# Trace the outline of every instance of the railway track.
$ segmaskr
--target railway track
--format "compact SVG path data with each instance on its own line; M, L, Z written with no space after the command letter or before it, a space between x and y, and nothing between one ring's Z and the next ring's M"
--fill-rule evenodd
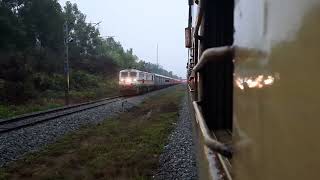
M95 101L73 105L53 109L45 111L38 112L25 115L23 115L8 119L0 120L0 134L1 134L12 131L30 126L33 126L37 124L52 120L73 114L91 109L109 104L119 101L124 100L124 96L117 96L115 97L107 98Z

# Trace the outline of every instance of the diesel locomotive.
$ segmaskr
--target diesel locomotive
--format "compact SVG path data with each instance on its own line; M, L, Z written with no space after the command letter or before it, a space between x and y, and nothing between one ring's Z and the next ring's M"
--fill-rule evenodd
M189 0L189 13L188 26L185 30L186 44L189 54L187 66L188 76L189 106L194 118L197 142L199 165L199 179L269 180L284 180L319 179L320 145L317 140L320 135L318 128L320 124L317 114L320 108L320 87L319 83L320 51L320 0Z

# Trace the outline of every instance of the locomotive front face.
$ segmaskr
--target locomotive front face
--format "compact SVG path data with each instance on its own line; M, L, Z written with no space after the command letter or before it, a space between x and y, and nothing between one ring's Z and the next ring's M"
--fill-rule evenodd
M320 26L319 22L320 16L320 0L238 0L235 9L235 43L239 48L236 53L235 61L234 94L234 132L236 153L233 159L234 175L235 179L248 180L279 180L288 179L292 180L311 179L319 179L320 145L316 140L320 135L319 131L320 123L318 116L320 105L320 86L319 81L320 73L319 69L320 65Z
M138 81L138 72L133 70L122 70L124 71L120 71L119 78L119 84L120 92L125 95L137 94L137 87L139 82Z
M129 86L133 85L137 83L137 72L127 71L122 71L121 73L120 71L119 85L125 86Z

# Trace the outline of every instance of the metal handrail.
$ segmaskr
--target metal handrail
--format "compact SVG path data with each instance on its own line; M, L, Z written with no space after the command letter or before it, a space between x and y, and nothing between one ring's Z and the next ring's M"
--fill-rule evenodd
M203 14L204 14L203 9L201 6L202 6L200 2L200 6L198 8L198 14L194 33L194 37L197 39L199 39L199 34L200 26L202 22Z
M222 143L216 140L211 137L210 132L207 126L204 118L201 111L199 106L197 102L195 101L194 100L193 105L195 111L196 119L198 123L201 130L202 134L204 138L205 145L211 149L212 150L228 158L231 158L233 153L232 154L232 150L229 146Z
M190 85L189 83L188 86L190 92L194 92L194 88L193 90Z
M217 155L223 169L225 173L226 177L228 180L232 180L233 179L227 167L226 163L224 163L224 161L221 155L219 154Z
M210 62L216 62L224 59L221 58L227 55L231 55L235 62L251 58L266 58L268 53L265 51L257 49L251 48L240 47L240 46L233 45L231 46L224 46L206 49L202 54L197 64L193 67L192 74L195 74L201 70L205 65L206 64Z
M218 61L222 57L230 53L233 54L234 52L234 47L232 46L224 46L222 47L210 48L204 51L201 56L199 61L193 69L194 74L195 73L200 71L204 66L206 64L211 61Z

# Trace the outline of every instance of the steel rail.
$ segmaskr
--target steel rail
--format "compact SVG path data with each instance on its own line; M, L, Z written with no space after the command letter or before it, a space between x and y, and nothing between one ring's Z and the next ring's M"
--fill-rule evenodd
M117 98L124 97L122 96L118 96L114 97L106 98L103 99L77 104L61 107L47 110L33 113L28 114L24 115L17 116L12 118L5 119L1 120L0 118L0 125L6 124L19 121L23 119L25 119L39 116L44 115L50 113L58 112L61 111L70 109L87 105L94 104L100 102L106 101L107 100L111 100Z
M55 119L73 114L91 109L109 104L115 102L122 100L123 99L116 99L124 96L116 96L118 97L107 98L95 101L84 103L74 105L60 108L57 108L52 110L44 111L36 113L25 115L14 118L9 119L0 122L0 135L1 134L15 130L31 126L48 121ZM83 106L88 106L83 108L68 112L62 113L63 114L54 115L47 117L41 118L37 120L32 121L32 118L39 117L53 113L60 112L73 109L76 108L82 107ZM14 125L11 128L10 125L11 125L15 123L19 123L21 121L27 120L30 119L30 121L25 123ZM104 101L108 101L104 103L100 103ZM10 127L1 127L2 126L8 126ZM89 106L93 104L97 104L92 106Z

